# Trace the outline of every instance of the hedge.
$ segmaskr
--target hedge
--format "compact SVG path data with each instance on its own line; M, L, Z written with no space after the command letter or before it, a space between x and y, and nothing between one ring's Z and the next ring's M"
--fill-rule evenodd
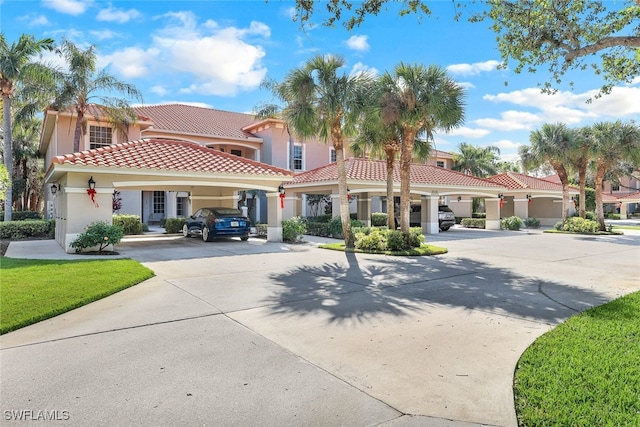
M37 238L53 238L55 231L55 220L24 220L20 221L14 221L0 222L0 238L5 239L12 239L16 240L20 239Z
M12 211L12 221L36 220L42 220L43 218L42 214L38 212L34 211ZM4 211L0 211L0 221L4 221Z
M123 229L125 235L135 235L142 234L143 230L140 216L136 215L121 214L113 215L112 221L113 225L118 226Z
M479 228L483 229L485 228L486 220L482 218L463 218L461 221L461 225L467 228Z

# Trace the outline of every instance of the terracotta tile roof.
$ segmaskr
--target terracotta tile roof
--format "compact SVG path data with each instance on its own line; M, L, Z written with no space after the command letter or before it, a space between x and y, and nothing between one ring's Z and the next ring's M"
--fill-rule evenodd
M616 199L621 200L623 201L627 199L638 200L640 200L640 191L636 191L638 192L628 194L626 195L616 197L618 198Z
M523 174L511 172L500 174L487 178L490 181L496 183L512 190L526 189L527 190L558 191L562 191L562 186L561 184L544 179L534 177ZM570 186L570 190L578 190L575 188Z
M225 111L182 104L164 104L162 105L142 106L134 107L138 114L146 117L154 123L151 129L202 135L217 137L223 137L240 139L255 138L252 133L241 130L258 120L252 115Z
M431 165L421 164L412 164L411 171L411 182L416 184L449 185L469 187L501 188L501 186L488 180L467 175L454 171ZM373 181L386 182L386 162L382 160L374 160L359 158L350 158L345 160L347 179L353 181ZM294 179L285 185L326 182L337 180L337 165L335 162L330 164L308 171L296 175ZM394 172L394 182L400 182L399 166L396 164Z
M106 116L103 110L101 105L95 104L88 104L85 114L85 118L89 119L91 118L97 121L102 119L106 119ZM66 113L76 117L76 113L77 114L74 107L68 107L61 112ZM150 119L147 117L142 115L134 108L138 114L138 121L147 121ZM52 107L48 107L46 111L51 111L53 112L58 111L57 109L51 106Z
M51 168L55 164L94 166L117 168L150 169L180 171L258 175L281 176L292 176L290 171L212 149L188 142L162 139L145 139L112 145L101 148L59 156L53 158Z

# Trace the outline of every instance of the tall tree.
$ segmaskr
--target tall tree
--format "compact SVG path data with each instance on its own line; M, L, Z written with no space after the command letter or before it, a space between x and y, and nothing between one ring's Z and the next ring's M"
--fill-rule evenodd
M576 1L570 0L489 0L487 10L475 19L488 18L493 21L492 28L497 35L498 48L505 64L510 60L517 61L513 71L535 73L539 67L547 67L551 75L551 80L541 83L544 89L551 92L569 70L583 71L589 69L604 79L600 94L608 93L614 83L629 83L640 75L640 62L638 55L640 44L640 4L635 0L628 0L617 3L597 0Z
M532 131L530 135L530 146L520 146L519 153L526 171L527 170L547 164L551 166L558 175L562 186L562 218L564 222L569 216L569 195L568 191L569 181L569 174L567 165L569 165L569 153L574 149L573 142L573 133L562 123L550 124L546 122L541 129Z
M516 61L515 72L536 72L539 67L547 67L551 73L551 79L540 84L548 91L563 80L566 72L573 70L581 72L588 69L603 77L604 81L600 94L607 93L614 83L624 82L629 83L640 75L640 27L637 23L640 18L640 8L638 0L625 0L617 2L598 0L575 1L571 0L476 0L466 4L472 9L469 21L474 22L488 20L492 22L491 28L497 35L498 48L505 65L511 60ZM396 11L400 15L416 14L419 19L432 14L427 0L403 0L398 2L389 0L329 0L322 3L312 0L295 0L296 18L302 25L321 12L317 10L319 3L324 25L332 26L340 20L348 31L359 26L367 17L389 12L388 4L400 4ZM457 21L462 16L465 3L452 1L451 18ZM482 7L481 12L476 12L474 4Z
M69 69L63 79L59 93L54 103L54 107L61 111L72 107L77 117L76 126L74 134L74 152L78 152L80 148L80 141L86 133L86 112L93 99L97 101L111 124L121 133L125 133L128 126L136 120L137 116L134 110L129 104L128 99L113 97L106 95L115 92L128 98L142 102L141 93L132 85L121 81L104 70L98 71L96 67L97 59L94 45L83 51L70 41L64 40L58 50L63 57Z
M499 148L494 146L478 147L472 145L465 142L461 142L458 147L458 152L453 153L453 170L459 171L469 175L480 177L485 177L496 174L499 170L500 160L499 156L500 152Z
M54 42L51 38L37 39L30 35L23 34L17 41L9 45L3 32L0 36L0 90L2 94L3 108L3 162L9 176L9 182L5 191L4 216L4 221L11 221L12 215L13 194L11 180L13 173L12 113L12 100L19 88L38 83L49 78L51 69L45 65L34 61L36 55L45 50L53 50Z
M587 174L591 160L593 147L590 127L584 127L582 128L573 130L574 147L569 154L569 160L573 169L578 173L579 189L579 203L578 210L581 218L586 218L586 190Z
M601 231L607 230L604 219L603 201L602 199L603 183L606 175L610 170L614 169L621 163L625 161L631 162L636 168L640 167L640 126L631 121L626 123L619 121L614 122L602 122L594 124L591 128L590 134L592 139L593 149L593 156L595 168L596 211Z
M448 76L445 70L435 65L427 67L420 64L410 65L400 63L395 68L393 74L386 72L381 78L383 94L382 116L385 126L397 126L401 135L400 158L400 228L408 239L409 234L410 218L410 172L413 159L415 142L418 135L426 135L429 141L436 129L448 131L462 124L464 120L464 89Z
M277 94L286 104L282 114L296 136L303 138L317 137L321 142L333 144L336 154L341 219L345 245L350 248L354 246L354 238L351 228L344 153L346 139L355 135L358 118L369 105L366 101L367 90L371 85L373 80L370 75L364 73L353 75L339 74L339 70L345 63L343 58L333 55L323 56L317 55L308 60L304 66L289 71L282 82L281 89Z
M38 145L42 120L33 116L28 120L24 119L17 121L13 130L14 160L14 172L16 176L15 182L21 183L15 188L20 190L20 195L16 201L18 210L37 210L39 195L42 191L43 165L39 155Z

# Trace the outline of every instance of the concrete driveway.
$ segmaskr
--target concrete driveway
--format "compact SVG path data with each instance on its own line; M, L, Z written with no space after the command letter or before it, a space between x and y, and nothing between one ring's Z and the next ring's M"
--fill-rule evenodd
M516 426L512 389L512 375L521 353L539 336L579 311L640 289L640 235L593 237L455 228L427 239L450 250L445 256L408 258L348 254L320 249L313 242L291 245L256 240L207 242L179 237L131 238L117 247L122 256L135 258L156 272L154 279L87 306L1 337L1 405L3 424L20 417L31 420L48 415L63 419L55 425L98 425L382 426ZM43 250L49 258L78 258L64 253L51 242L28 242L10 245L7 257L36 256Z

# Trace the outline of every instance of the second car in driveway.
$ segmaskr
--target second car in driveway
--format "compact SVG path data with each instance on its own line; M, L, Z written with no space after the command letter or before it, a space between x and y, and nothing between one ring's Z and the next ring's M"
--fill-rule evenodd
M195 235L201 235L204 241L211 241L215 238L222 237L240 237L244 242L248 239L251 227L251 222L247 217L243 216L241 211L235 208L219 207L209 207L200 209L187 219L183 227L183 236L188 237Z

